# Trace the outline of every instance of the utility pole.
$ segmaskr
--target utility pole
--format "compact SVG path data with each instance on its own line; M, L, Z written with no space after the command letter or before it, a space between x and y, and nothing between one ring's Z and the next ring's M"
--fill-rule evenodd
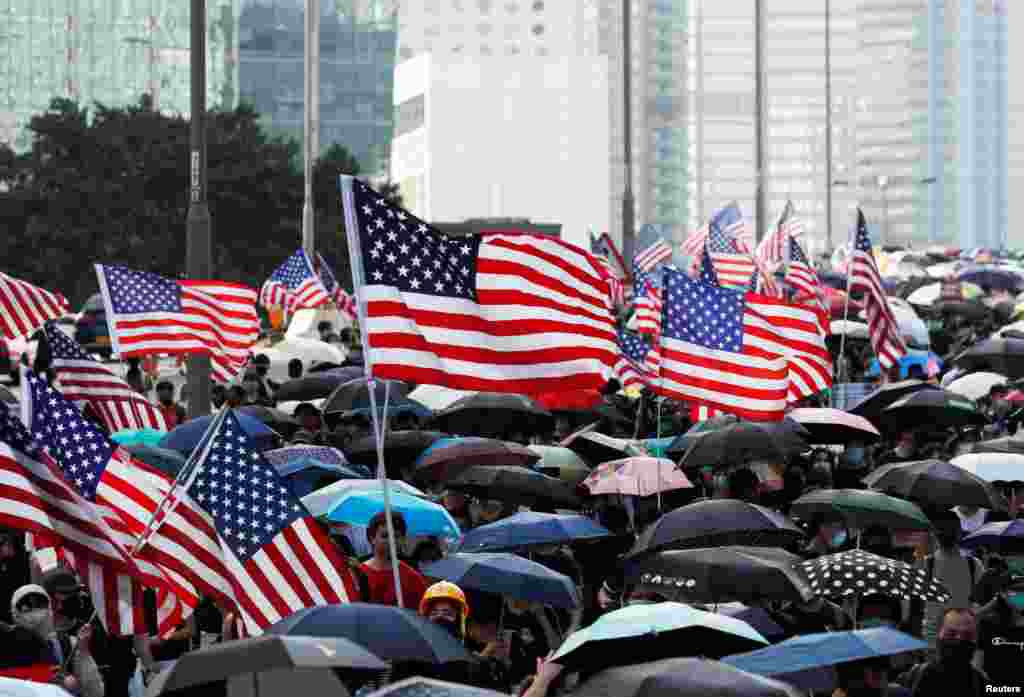
M319 0L305 0L304 76L304 198L302 216L302 246L311 260L316 260L313 194L313 165L318 155L319 139Z
M631 0L623 0L623 93L624 115L623 127L624 137L624 168L625 180L622 204L622 235L624 260L629 268L625 269L627 275L631 275L635 243L635 207L632 186L631 105Z
M825 133L826 165L826 254L830 256L833 250L832 222L833 218L832 191L832 111L831 78L831 0L825 0L825 94L826 110Z
M766 227L765 223L766 219L764 188L764 180L766 169L764 147L764 124L765 120L763 86L763 0L755 0L755 109L756 113L755 136L756 178L756 241L763 240Z
M206 107L206 0L191 0L190 16L191 32L190 49L191 93L190 154L190 192L187 219L187 276L191 279L207 279L212 277L211 247L212 227L207 198L207 165L205 113ZM210 414L210 389L211 365L209 355L191 354L187 363L188 410L190 418Z

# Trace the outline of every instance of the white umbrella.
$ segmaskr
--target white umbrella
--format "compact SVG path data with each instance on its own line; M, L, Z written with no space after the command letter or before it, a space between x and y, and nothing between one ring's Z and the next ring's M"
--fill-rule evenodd
M1020 333L1024 333L1024 321L1018 321L1001 328L997 333L998 337L1002 338L1008 333L1013 332Z
M70 697L69 693L60 687L46 683L41 683L2 677L0 681L0 697Z
M266 355L270 361L269 377L279 383L288 380L288 363L293 359L298 358L303 364L304 372L308 372L310 368L320 363L334 363L340 365L344 362L346 355L345 351L338 347L316 339L298 338L288 338L269 347L255 349L253 353Z
M945 278L950 275L955 273L960 267L960 261L953 261L951 262L946 262L927 267L926 272L931 276L937 278Z
M867 340L870 336L869 328L866 323L849 320L835 320L830 323L830 334L838 336L845 334L851 339L862 339Z
M975 372L956 379L945 388L950 391L974 400L987 396L991 387L1007 383L1007 378L1000 374L989 372Z
M313 517L318 518L328 513L333 507L335 502L354 490L367 491L382 491L383 489L380 481L375 479L342 479L302 497L302 502ZM419 489L400 480L389 479L389 491L396 492L416 497L427 498L427 494Z
M931 306L941 298L942 282L920 287L908 296L907 301L909 304L917 306ZM979 286L968 283L961 283L962 297L967 298L971 298L978 297L982 292Z
M463 397L470 396L477 393L470 391L463 391L451 389L440 385L419 385L413 391L409 393L408 397L426 406L435 412L441 411Z
M955 457L950 462L988 482L1024 482L1024 455L1012 453L970 453Z

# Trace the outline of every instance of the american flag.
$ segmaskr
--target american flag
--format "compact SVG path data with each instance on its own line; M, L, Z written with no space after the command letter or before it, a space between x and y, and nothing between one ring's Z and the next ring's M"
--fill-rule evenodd
M862 211L858 210L858 217L856 233L851 262L850 281L850 293L862 290L865 294L865 312L867 316L871 343L881 366L887 369L898 363L901 357L907 353L907 348L902 338L897 321L890 307L876 263L866 221Z
M720 284L726 287L747 288L756 267L750 254L739 249L736 240L737 233L745 227L738 206L731 204L717 213L709 225L709 234L705 245L716 271Z
M645 272L650 272L659 264L671 258L673 251L671 246L662 239L659 238L635 256L634 266L639 268Z
M318 254L319 270L320 278L324 287L331 299L339 310L345 314L350 321L354 321L357 316L357 309L353 297L347 293L337 280L331 268L323 257Z
M290 312L305 308L316 308L326 303L332 299L320 276L316 274L310 259L304 249L299 249L274 271L270 277L263 285L260 292L259 303L265 307L283 307Z
M803 234L803 225L796 216L792 201L788 201L775 228L758 244L756 257L762 268L771 273L786 261L789 253L788 244L790 239L798 237Z
M693 281L679 271L665 270L665 321L663 329L661 379L657 391L671 398L711 407L755 421L782 420L789 386L787 359L785 354L763 350L760 337L749 329L771 323L749 308L745 293Z
M240 284L217 281L186 280L174 281L153 273L132 270L120 266L96 264L96 269L105 304L112 342L117 353L123 357L157 354L205 354L211 356L213 376L218 382L229 382L242 370L248 361L250 350L259 337L259 318L255 308L256 291Z
M606 232L598 236L591 231L589 233L591 253L601 266L606 276L609 284L611 300L613 307L622 307L626 306L631 297L627 297L627 287L617 263L613 264L609 258L612 254L612 244Z
M153 587L171 601L158 616L161 632L180 623L198 603L198 597L188 583L179 587L165 571L147 560L131 558L129 549L134 539L117 521L109 521L100 509L84 497L72 481L68 480L52 456L47 453L12 412L0 409L0 526L27 531L31 539L47 547L57 546L74 560L74 566L87 581L98 616L110 634L129 635L145 632L140 603L140 586Z
M599 388L606 383L617 356L607 279L596 259L585 251L551 236L522 234L492 234L451 238L388 202L363 183L346 177L342 181L347 226L356 234L366 281L359 291L366 304L368 346L367 365L373 365L375 376L468 390L510 392L526 394L559 390Z
M634 307L635 328L638 333L660 336L662 316L662 290L650 279L645 285L645 291L635 300Z
M62 294L47 291L26 282L18 280L4 273L0 273L0 327L5 338L10 339L28 335L40 328L46 321L61 318L69 312L68 301Z
M126 429L154 429L164 431L168 430L165 420L159 409L106 367L89 357L75 341L69 338L51 322L45 326L45 334L50 353L51 365L56 375L55 385L61 390L66 398L75 402L81 407L88 404L110 433Z
M621 253L607 232L596 235L591 230L589 234L591 254L597 258L605 260L608 264L613 276L617 278L624 279L627 275L625 263Z
M618 343L620 351L620 355L614 370L615 377L624 389L649 387L657 377L660 366L660 351L654 346L651 338L631 333L625 330L618 330Z
M195 476L184 492L205 517L212 519L228 570L233 594L249 635L258 635L271 624L301 609L318 605L348 602L356 590L346 562L331 542L322 526L315 521L284 481L254 446L232 412L228 412L210 439L208 449L197 463Z
M818 303L822 303L822 289L818 276L798 242L794 238L789 238L789 245L788 255L790 260L784 282L794 289L794 300L808 299Z

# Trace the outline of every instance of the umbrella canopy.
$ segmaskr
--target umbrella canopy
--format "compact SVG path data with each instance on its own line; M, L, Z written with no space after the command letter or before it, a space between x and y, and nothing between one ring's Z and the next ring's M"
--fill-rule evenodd
M686 655L702 655L716 658L766 645L767 641L746 623L731 617L702 611L680 603L664 602L655 604L631 605L605 614L588 627L572 633L553 655L552 660L571 670L589 666L614 666Z
M583 503L571 487L563 481L524 467L506 466L485 467L479 466L466 469L453 479L448 480L445 484L447 488L463 492L478 498L496 500L519 505L525 505L534 508L579 508Z
M619 494L645 497L672 490L693 488L693 485L683 472L679 470L671 460L648 457L633 457L601 464L581 483L592 495Z
M829 691L837 686L834 666L850 662L885 657L929 648L925 642L890 627L876 627L862 630L818 633L798 636L766 648L725 657L722 662L747 672L783 680L801 689Z
M988 396L990 390L993 386L1006 384L1007 378L1000 374L989 372L975 372L956 379L946 387L947 390L972 400L976 400Z
M899 382L886 384L876 390L848 410L852 413L864 417L874 424L879 425L884 409L903 398L918 391L940 389L932 384L918 380L907 380Z
M923 569L917 569L905 563L860 550L850 550L802 562L800 566L814 591L818 594L832 598L855 596L861 597L878 593L900 598L917 598L934 602L946 602L951 598L946 588Z
M139 429L137 430L122 430L112 434L111 439L115 442L126 447L140 445L154 447L159 447L160 442L167 433L154 429Z
M400 468L412 463L432 445L446 436L435 431L408 430L406 431L390 431L386 433L384 441L384 451L385 463L390 466ZM370 435L353 441L345 447L345 452L351 461L373 467L377 464L376 436Z
M1024 455L1024 438L1010 437L1004 437L995 439L982 441L972 444L968 454L987 453L1020 454Z
M245 405L237 409L237 411L254 417L275 430L282 432L288 429L297 429L300 423L292 416L280 410L261 405Z
M581 599L574 583L569 577L554 571L541 564L511 553L461 553L448 556L421 569L422 574L428 578L451 581L463 589L472 589L560 608L573 609L581 607Z
M807 580L795 567L802 558L778 548L729 546L721 547L664 551L627 565L627 577L645 590L658 593L670 599L685 602L701 602L787 600L806 602L815 596Z
M784 638L787 633L785 628L778 624L769 612L760 606L749 606L736 602L715 605L715 611L741 620L746 622L773 643Z
M501 425L500 431L512 427L527 434L548 432L554 430L554 417L549 411L533 400L525 396L516 394L480 392L460 399L435 415L434 422L441 430L455 434L472 435L491 431Z
M784 462L793 454L804 451L808 446L802 436L810 434L803 427L792 421L784 421L777 425L742 422L700 435L688 443L680 461L680 467L726 466L740 466L752 461ZM678 452L674 444L668 448L668 453Z
M957 394L941 389L919 391L904 397L883 410L880 425L887 432L894 433L905 430L917 430L923 427L938 429L949 427L960 427L987 423L987 419L976 407L974 403Z
M1015 520L986 523L965 537L961 542L961 546L971 549L983 547L1003 555L1018 556L1024 553L1024 520L1016 519Z
M366 697L507 697L506 694L461 683L456 683L417 676L404 679L367 694Z
M829 329L829 334L836 336L841 336L845 335L848 339L855 340L862 340L867 341L870 337L870 330L866 323L850 320L834 319L830 322Z
M669 512L651 523L638 538L629 554L629 559L664 550L712 547L730 545L779 546L788 545L804 537L803 531L786 516L771 509L734 499L716 499L692 503Z
M309 373L305 376L287 381L276 390L274 395L277 402L298 401L311 401L328 398L341 384L357 379L362 376L365 371L360 367L342 367Z
M984 319L988 314L988 307L978 300L941 300L933 304L933 310L941 315L956 316L964 317L970 321L978 321Z
M465 534L459 549L463 552L507 551L537 545L565 544L572 541L594 539L612 536L611 532L591 519L582 515L523 512L471 530Z
M136 459L157 469L171 477L176 477L187 461L187 457L176 451L164 448L139 444L124 446L127 451Z
M294 689L301 689L308 670L334 668L380 672L387 670L387 664L358 644L344 638L269 635L219 644L201 650L185 653L170 667L160 673L155 684L147 690L148 697L152 697L200 685L222 681L232 676L277 671L290 675ZM276 694L264 684L260 686L266 694ZM330 678L335 678L333 673L325 671Z
M1008 269L988 266L982 266L963 270L957 276L958 280L975 284L982 287L1000 290L1006 290L1014 293L1019 292L1024 285L1021 275Z
M951 463L987 482L994 483L1018 483L1024 486L1024 454L997 452L973 453L974 452L955 457Z
M671 658L659 661L609 668L593 676L578 687L573 694L579 697L798 697L799 692L787 684L765 677L753 675L718 661L695 658Z
M809 433L808 442L818 444L843 444L853 441L869 443L878 441L882 435L866 418L837 409L827 408L798 408L792 410L786 417L801 424Z
M925 307L930 306L940 300L943 282L926 285L916 289L907 297L907 301L912 305ZM983 293L980 287L971 283L963 283L961 286L962 299L969 300L979 297Z
M70 697L70 693L58 685L5 677L0 677L0 693L6 697Z
M937 354L928 350L909 349L907 353L900 357L897 363L900 379L907 379L913 368L919 368L925 377L932 378L941 373L944 362ZM871 360L866 377L878 377L881 373L881 365L877 358Z
M371 408L369 393L366 378L356 378L337 386L324 403L323 414L330 414L344 413L359 409ZM394 380L374 380L374 394L378 409L384 406L386 396L389 406L398 406L409 403L408 394L409 388L406 383Z
M188 421L169 432L160 440L159 447L165 448L187 454L191 453L199 443L209 426L213 416L203 416ZM247 414L240 413L235 409L235 414L243 431L249 436L251 445L262 451L271 449L277 446L280 439L276 433L259 420Z
M270 626L266 631L271 635L322 637L335 637L347 639L365 648L384 661L441 664L473 660L461 642L441 627L419 616L415 611L385 605L362 603L347 603L338 605L320 605L300 610Z
M435 412L440 412L462 398L474 394L476 392L456 390L438 385L418 385L413 391L409 393L409 397L426 406Z
M740 418L732 414L721 414L693 424L687 431L686 434L696 434L720 430L725 428L743 422Z
M997 338L984 340L970 347L956 357L955 362L958 367L969 370L993 372L1013 378L1024 377L1024 339L1016 338Z
M302 502L310 513L317 518L324 518L344 496L353 491L371 491L382 492L382 485L379 479L344 479L302 497ZM426 493L402 481L389 479L388 483L391 491L415 497L428 498Z
M863 481L872 489L919 502L930 507L948 509L958 505L972 505L997 510L1006 510L1008 504L1003 496L984 480L954 464L937 460L921 461L886 465L870 473Z
M415 470L414 477L417 481L429 481L440 482L452 479L468 468L476 466L510 466L529 467L541 459L537 453L524 446L494 439L470 437L453 437L439 439L420 455L413 465Z
M568 448L557 446L529 445L529 449L540 455L540 460L535 464L534 468L550 476L557 477L570 484L574 485L578 484L586 478L591 471L591 467L586 464L575 452Z
M848 526L862 529L874 525L879 525L890 528L927 530L931 528L931 523L918 506L908 501L878 492L855 489L822 489L803 495L792 503L790 513L808 521L815 516L824 516L828 518L841 517Z
M572 449L589 464L595 466L601 463L637 455L643 455L642 448L627 440L616 438L592 431L588 431L571 435L559 445Z
M350 464L341 451L335 448L324 446L300 445L294 445L266 451L263 455L269 463L277 467L282 467L295 462L313 460L329 465L346 466Z
M459 537L460 531L457 523L445 508L433 502L414 496L393 490L390 494L390 503L392 510L401 513L405 519L407 527L407 534L411 536L430 535L454 539ZM329 521L361 526L367 526L373 516L385 510L385 502L383 489L350 489L335 499L325 516Z

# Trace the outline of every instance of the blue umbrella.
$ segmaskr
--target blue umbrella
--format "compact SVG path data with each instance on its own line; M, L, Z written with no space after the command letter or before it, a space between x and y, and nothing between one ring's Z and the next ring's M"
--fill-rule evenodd
M910 350L899 359L900 379L908 379L911 366L920 366L924 375L930 377L941 372L944 362L938 355L933 352L921 350ZM867 377L877 377L880 373L880 365L878 359L872 359L867 373Z
M570 578L533 561L508 553L481 553L477 554L455 554L429 565L420 571L428 578L450 581L463 588L468 588L511 597L517 600L529 601L560 608L575 609L582 605L576 586Z
M1017 519L1009 521L986 523L964 538L961 545L967 548L988 547L1006 554L1019 553L1024 550L1024 520Z
M929 648L927 643L890 627L877 627L852 631L828 632L799 636L765 648L724 657L721 661L747 672L779 679L804 689L815 690L831 690L836 686L834 666L842 663L889 656Z
M960 272L957 276L957 280L995 289L1016 292L1024 285L1021 275L1008 269L988 266L978 266Z
M533 545L560 544L576 540L601 538L611 536L611 532L591 519L581 515L525 512L476 528L465 535L459 549L463 552L506 551Z
M369 470L361 465L349 463L341 451L331 447L323 446L296 445L267 451L263 454L269 463L275 466L279 474L285 476L308 469L314 468L339 473L345 478L366 478L372 476Z
M191 453L199 443L206 432L214 416L203 416L191 420L177 427L163 437L158 446L186 454ZM280 437L261 421L253 417L235 410L234 414L243 430L250 438L251 445L262 451L274 448Z
M391 510L402 513L406 523L408 536L433 535L455 540L460 534L458 524L443 507L435 503L413 496L395 491L390 491ZM352 525L367 526L374 515L384 510L383 490L367 489L353 489L343 494L335 501L326 515L329 521L347 523Z

